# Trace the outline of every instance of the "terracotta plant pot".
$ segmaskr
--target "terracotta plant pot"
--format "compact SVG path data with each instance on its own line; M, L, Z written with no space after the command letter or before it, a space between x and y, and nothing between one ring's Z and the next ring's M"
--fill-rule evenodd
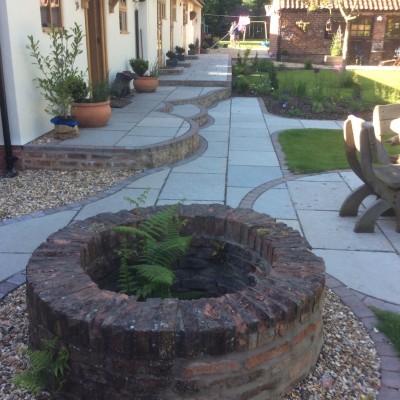
M93 128L105 126L107 123L111 115L111 109L109 100L97 103L72 103L71 113L77 118L80 127L89 127Z
M140 93L142 92L146 93L155 92L158 86L158 81L157 77L139 77L134 80L134 84L133 84L136 91Z

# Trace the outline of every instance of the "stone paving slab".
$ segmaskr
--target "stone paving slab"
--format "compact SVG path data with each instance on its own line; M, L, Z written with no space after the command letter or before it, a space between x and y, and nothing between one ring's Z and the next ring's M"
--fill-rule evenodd
M0 254L9 253L22 254L32 252L43 242L45 241L50 234L65 226L71 222L76 212L70 211L65 211L54 214L31 219L20 222L7 225L1 227Z
M296 180L288 182L287 184L296 208L300 210L331 210L339 211L341 204L349 193L350 195L350 190L343 181L299 181Z
M398 255L391 253L368 251L359 251L323 250L314 248L313 252L322 257L325 261L327 273L335 277L349 287L355 288L359 291L368 295L375 297L378 291L380 294L380 299L393 303L400 304L400 290L398 290L398 283L400 280L400 267L398 264Z
M297 209L299 220L307 239L310 243L313 249L329 249L344 250L365 251L390 252L394 253L395 251L384 235L377 229L375 233L365 234L358 234L353 231L356 220L355 216L345 218L339 217L337 211L322 211Z

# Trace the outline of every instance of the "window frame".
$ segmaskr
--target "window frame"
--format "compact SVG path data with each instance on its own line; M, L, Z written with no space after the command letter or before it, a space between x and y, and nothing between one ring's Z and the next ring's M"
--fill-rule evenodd
M177 0L171 0L171 20L174 22L178 21L177 20Z
M371 17L364 17L364 16L358 18L351 23L350 30L350 37L355 38L368 38L372 36L373 26L373 18ZM369 29L366 28L369 27Z
M188 5L187 3L183 3L183 25L187 25L189 20L188 12L189 13Z
M391 39L394 38L399 38L400 36L400 17L388 17L386 23L386 37ZM392 27L389 26L392 24Z
M41 25L43 30L51 29L52 27L57 28L63 28L62 19L62 0L39 0L40 11L41 21ZM59 11L55 13L54 11Z
M165 20L167 19L166 12L166 4L165 0L159 0L158 2L159 14L159 18Z
M128 24L127 5L127 0L119 0L119 23L120 33L123 34L129 33L128 28Z

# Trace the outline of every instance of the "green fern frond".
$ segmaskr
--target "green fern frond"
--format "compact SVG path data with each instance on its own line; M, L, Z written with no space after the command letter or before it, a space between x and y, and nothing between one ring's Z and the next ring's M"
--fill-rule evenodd
M160 265L148 264L136 265L135 268L140 276L152 283L163 286L172 286L175 278L175 274L171 270Z
M175 275L171 268L177 261L181 257L186 253L192 239L190 236L180 236L180 230L187 222L178 217L178 209L181 204L176 204L162 210L158 213L153 215L148 219L139 223L136 227L121 227L115 228L120 232L131 235L140 241L135 243L136 250L135 254L137 263L130 264L127 260L132 259L132 252L127 249L127 242L123 243L119 252L121 259L120 273L118 282L121 292L131 295L132 293L139 299L144 299L150 296L165 297L170 296L170 288L174 282Z
M147 198L147 196L150 190L150 187L148 187L135 199L133 199L128 196L126 196L125 195L124 200L128 201L131 205L138 207L140 207L140 204L145 204L145 202Z
M67 368L68 370L69 352L65 346L60 346L58 342L58 337L50 340L42 340L43 350L27 350L28 357L31 365L29 369L14 377L13 380L17 385L26 389L36 395L39 395L43 390L47 389L52 392L56 392L60 390L63 382L62 378Z

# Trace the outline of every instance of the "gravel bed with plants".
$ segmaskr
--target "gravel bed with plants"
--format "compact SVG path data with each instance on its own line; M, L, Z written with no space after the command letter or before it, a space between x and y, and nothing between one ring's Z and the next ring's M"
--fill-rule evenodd
M327 288L324 312L324 345L316 365L312 372L289 393L284 398L285 400L304 399L310 400L335 399L376 399L380 384L380 361L373 343L363 325L332 291ZM100 171L90 172L86 171L68 172L44 171L22 171L16 179L0 179L1 190L0 199L0 218L12 218L65 204L91 196L132 175L135 171ZM46 393L35 396L16 386L11 378L28 367L28 358L24 351L28 344L28 325L25 300L25 285L0 300L0 398L4 400L46 400L52 397Z

